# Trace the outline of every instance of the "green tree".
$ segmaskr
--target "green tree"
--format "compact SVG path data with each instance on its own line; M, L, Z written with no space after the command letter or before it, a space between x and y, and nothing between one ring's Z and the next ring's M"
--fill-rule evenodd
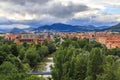
M0 66L0 74L4 74L9 75L7 74L17 73L17 67L13 64L10 62L7 61L3 62Z
M104 57L100 49L99 48L95 48L91 50L93 51L90 52L90 54L87 67L87 76L88 76L90 80L96 80L97 79L97 75L99 75L103 73L103 67L104 61Z
M118 80L120 79L117 79L116 74L116 73L118 69L118 65L117 67L118 62L116 65L116 61L115 56L109 55L108 55L105 60L106 64L104 66L104 71L102 75L99 75L97 80Z
M47 80L41 77L34 76L31 76L27 77L23 80Z
M110 49L110 55L115 55L116 57L116 55L120 57L120 48L116 47L117 48Z
M21 65L20 61L17 57L12 54L11 54L7 55L7 56L6 60L10 62L16 66L16 67L20 69Z
M0 46L0 51L5 52L5 54L10 54L11 53L10 48L11 47L7 44L4 44Z
M80 47L80 48L84 48L85 45L89 44L89 39L83 38L85 39L83 39L79 41L78 42L78 43Z
M13 44L11 44L11 46L10 50L13 55L18 56L19 52L18 53L17 45Z
M46 46L41 46L38 50L39 55L43 58L48 55L49 51L48 52L48 47Z
M5 60L6 62L6 58L7 54L5 52L1 51L0 52L0 66Z
M50 54L51 54L56 51L56 47L54 43L53 42L49 42L47 46Z
M74 78L76 80L84 80L86 77L87 69L87 65L88 53L84 54L86 53L81 53L81 54L75 57L75 62L74 60L75 66L74 71L75 69L74 74L75 75Z
M40 58L39 55L34 47L30 47L26 52L25 55L25 59L30 65L32 67L36 66L39 61Z
M24 60L25 56L26 49L23 45L19 44L21 45L17 45L17 48L19 53L18 57L22 62Z

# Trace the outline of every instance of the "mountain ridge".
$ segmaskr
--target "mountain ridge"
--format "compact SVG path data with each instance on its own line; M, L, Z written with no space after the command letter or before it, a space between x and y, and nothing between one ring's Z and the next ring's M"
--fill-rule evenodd
M75 25L77 26L72 25L59 23L54 23L56 24L48 25L41 26L35 29L40 31L43 30L53 30L57 31L68 32L66 31L70 32L83 31L93 31L97 28L94 27L90 28L86 26L81 26Z
M110 27L110 28L103 29L102 31L111 31L116 32L120 32L120 23L119 23L115 25Z
M23 33L30 32L34 32L38 33L45 30L51 31L64 32L85 32L98 31L102 30L104 28L105 29L109 27L110 26L103 26L105 27L100 26L102 27L97 27L93 25L80 26L78 25L74 25L59 23L53 23L55 24L47 25L40 26L33 28L35 27L26 28L24 29L14 28L7 31L5 32L14 33Z

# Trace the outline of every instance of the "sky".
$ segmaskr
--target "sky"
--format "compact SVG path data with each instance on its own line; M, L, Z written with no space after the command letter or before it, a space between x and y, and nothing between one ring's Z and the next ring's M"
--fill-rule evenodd
M15 28L13 27L22 28L37 27L43 25L49 25L55 23L62 23L74 25L93 25L98 27L99 26L109 26L114 25L118 23L120 23L120 0L0 0L0 28L6 29L9 28Z

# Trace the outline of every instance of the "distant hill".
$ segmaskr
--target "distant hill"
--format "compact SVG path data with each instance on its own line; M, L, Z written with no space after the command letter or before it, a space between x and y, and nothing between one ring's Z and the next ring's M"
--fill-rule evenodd
M97 27L97 29L106 29L111 27L109 26L101 26Z
M113 31L120 32L120 23L118 24L106 29L101 30L103 31Z
M66 24L58 23L54 23L56 24L48 25L40 26L40 27L33 29L36 30L38 32L45 30L50 30L64 32L83 32L94 31L97 29L94 27L80 26L74 26Z
M25 33L24 29L14 28L10 30L7 32L14 33Z

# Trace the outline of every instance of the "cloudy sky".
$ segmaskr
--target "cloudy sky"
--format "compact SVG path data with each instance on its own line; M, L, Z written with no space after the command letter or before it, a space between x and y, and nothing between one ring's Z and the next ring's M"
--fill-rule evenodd
M0 28L10 28L17 27L21 28L36 27L40 25L50 24L57 23L63 23L75 25L91 25L100 26L104 26L109 25L107 26L118 24L116 23L120 23L120 0L0 0Z

